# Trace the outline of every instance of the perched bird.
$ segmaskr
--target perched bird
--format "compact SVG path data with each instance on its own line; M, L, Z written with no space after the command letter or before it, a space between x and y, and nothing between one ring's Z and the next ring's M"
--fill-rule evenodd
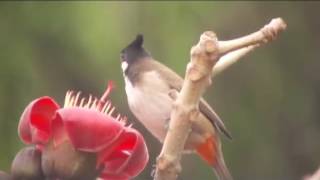
M127 96L128 104L130 109L135 116L160 142L164 141L167 131L174 100L175 100L174 94L178 94L182 87L183 79L173 71L164 65L153 59L151 55L143 46L143 36L139 34L134 41L121 51L120 59L125 81L125 89ZM214 168L216 174L220 180L233 180L224 162L219 131L231 139L231 135L219 117L205 100L201 98L199 105L200 114L198 119L193 122L192 131L189 136L185 145L185 150L195 150L208 164Z

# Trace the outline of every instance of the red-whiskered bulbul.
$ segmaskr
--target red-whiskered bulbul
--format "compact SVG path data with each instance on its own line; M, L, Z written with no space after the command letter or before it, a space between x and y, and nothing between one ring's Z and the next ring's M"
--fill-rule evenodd
M173 104L175 100L174 94L178 94L182 87L183 79L173 71L164 65L153 59L151 55L143 46L143 36L139 34L134 41L121 51L121 65L125 81L125 87L129 108L135 116L160 142L164 141L167 131ZM210 165L214 168L216 174L220 180L231 180L232 178L225 164L221 147L220 132L231 139L231 135L219 117L205 100L201 98L199 105L200 116L194 122L192 126L192 131L189 136L185 145L185 150L194 150Z

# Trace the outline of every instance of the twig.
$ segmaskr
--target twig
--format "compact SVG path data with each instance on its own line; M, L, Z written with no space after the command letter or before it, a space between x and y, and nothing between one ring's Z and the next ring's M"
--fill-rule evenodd
M212 75L213 77L217 75L229 67L233 64L235 63L243 57L250 52L251 52L256 48L260 46L260 44L255 44L257 45L253 45L236 50L229 53L221 57L218 62L217 62L213 68L212 73Z
M263 28L256 32L241 38L236 39L227 41L219 41L220 49L221 53L224 54L213 68L212 76L214 76L218 74L226 69L239 60L244 56L250 52L251 52L256 48L263 44L275 39L276 39L277 35L286 28L286 23L280 18L275 18L268 24L263 27ZM226 52L230 52L228 53L226 55ZM236 49L238 50L233 50Z
M267 25L259 31L238 39L218 42L216 34L210 31L205 32L201 35L200 40L191 50L191 59L187 66L185 78L182 88L173 106L173 109L171 113L171 120L169 124L169 129L163 144L162 150L157 160L155 180L175 180L181 170L180 160L185 143L190 132L193 120L195 120L199 114L198 107L199 100L207 87L211 84L211 76L213 67L217 62L221 56L234 50L234 54L230 53L229 56L225 56L225 61L217 67L220 71L224 69L241 56L249 52L247 49L236 51L235 50L254 45L268 42L270 40L275 39L279 32L285 29L286 25L282 19L278 18L279 19L274 19Z
M270 41L275 39L278 35L281 32L286 29L286 23L280 18L273 18L270 23L266 25L258 31L243 37L232 40L224 41L219 41L219 49L220 55L223 55L229 52L245 47L252 45L266 43Z

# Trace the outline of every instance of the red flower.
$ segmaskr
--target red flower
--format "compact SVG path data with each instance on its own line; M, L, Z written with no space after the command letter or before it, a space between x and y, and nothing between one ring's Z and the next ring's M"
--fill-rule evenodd
M112 88L111 82L109 84L107 90L100 99L89 97L90 99L80 98L80 93L67 92L64 107L60 108L58 104L50 97L41 97L31 102L24 111L21 117L18 129L20 138L27 144L34 144L45 153L49 147L51 151L58 150L60 146L69 147L62 144L70 144L75 151L87 153L96 155L96 169L99 173L99 178L112 180L133 178L143 170L148 160L148 151L144 140L140 133L129 126L125 126L125 119L118 115L115 117L112 115L115 109L106 99ZM60 162L62 164L69 162ZM58 159L63 161L63 158ZM71 150L66 152L73 152Z

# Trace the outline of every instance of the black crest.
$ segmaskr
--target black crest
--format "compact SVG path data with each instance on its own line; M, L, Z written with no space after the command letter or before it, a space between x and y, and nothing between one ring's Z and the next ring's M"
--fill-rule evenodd
M137 48L144 48L142 47L143 45L143 40L144 42L143 35L142 34L138 34L136 37L136 39L129 44L128 47Z
M138 34L134 40L125 48L121 51L121 60L126 62L131 63L136 60L143 57L149 56L149 54L143 47L143 40L144 42L143 36L142 34Z

